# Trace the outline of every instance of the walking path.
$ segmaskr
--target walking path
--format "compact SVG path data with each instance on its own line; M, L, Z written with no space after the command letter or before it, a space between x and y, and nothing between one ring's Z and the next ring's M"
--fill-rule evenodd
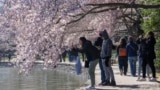
M148 79L145 81L136 81L137 79L137 77L134 77L130 76L130 72L126 73L129 75L125 76L121 76L119 72L119 70L117 64L116 64L112 66L114 73L116 81L117 86L98 86L98 82L99 84L101 80L100 79L100 73L99 66L97 65L95 73L96 73L96 90L160 90L160 80L158 80L155 82L148 81ZM86 88L90 83L89 79L86 83L79 88L75 90L86 90Z

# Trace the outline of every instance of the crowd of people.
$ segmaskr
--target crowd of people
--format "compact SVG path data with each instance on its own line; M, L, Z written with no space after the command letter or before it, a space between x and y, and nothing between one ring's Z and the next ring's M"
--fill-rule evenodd
M131 76L135 77L137 76L138 77L137 81L145 81L146 79L146 73L147 71L147 75L150 81L156 81L156 70L154 64L154 60L156 57L155 50L154 52L154 47L156 43L155 36L154 38L154 33L150 31L150 32L147 33L145 37L144 38L141 34L136 40L131 36L130 35L127 39L125 38L121 38L118 45L116 49L116 51L118 58L118 66L120 71L120 75L127 75L128 67L128 63L130 67ZM90 40L88 40L84 37L80 37L79 39L79 43L81 46L81 48L77 48L76 46L72 46L71 52L72 51L74 57L72 58L76 58L78 56L78 52L84 53L86 57L87 61L85 61L86 67L88 67L88 70L90 78L91 83L90 87L87 87L90 89L95 88L95 69L97 64L99 63L99 65L101 73L100 72L101 78L101 82L98 84L104 86L108 85L112 86L116 86L116 81L114 75L113 70L111 66L111 61L113 44L111 39L110 39L108 34L106 30L104 30L99 33L99 38L98 36L96 40L93 45ZM151 69L152 73L152 79L149 75L149 69ZM137 67L136 69L137 63L138 60L138 74L136 74L137 72ZM141 70L142 72L142 78L141 75Z
M122 74L126 75L127 73L128 65L128 61L130 66L131 75L135 77L136 76L138 76L137 82L138 81L145 81L146 79L146 71L147 73L148 79L151 81L155 81L156 79L156 72L154 64L154 60L156 57L155 50L154 52L154 47L156 43L155 37L153 32L148 32L146 36L144 37L141 35L138 37L136 41L134 41L133 37L130 36L128 39L128 44L127 41L127 40L123 39L125 38L121 38L119 46L117 48L118 61L119 65L120 72L121 76ZM138 60L138 74L136 75L136 66ZM152 73L152 78L150 78L149 74L149 70L151 69ZM141 70L142 72L142 78L140 78L141 74Z

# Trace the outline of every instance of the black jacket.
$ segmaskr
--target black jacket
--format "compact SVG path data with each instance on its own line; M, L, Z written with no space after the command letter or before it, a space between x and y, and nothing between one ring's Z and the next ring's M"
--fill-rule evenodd
M151 37L151 38L146 39L146 50L147 48L146 52L147 50L147 55L149 58L150 59L155 59L156 57L155 51L154 50L155 48L154 47L156 43L156 42L155 38Z
M155 38L149 38L145 39L137 39L137 43L139 44L139 53L140 57L143 57L141 58L146 57L149 59L155 59L156 57L155 50L154 52L154 47L156 43Z
M82 53L83 51L86 55L88 61L92 61L98 59L100 57L98 49L92 45L91 41L88 40L85 42L84 43L82 46Z
M136 41L139 46L138 54L139 52L139 57L143 57L142 58L146 56L147 55L146 51L147 53L147 49L146 45L147 47L146 43L146 39L142 39L138 38L137 41Z

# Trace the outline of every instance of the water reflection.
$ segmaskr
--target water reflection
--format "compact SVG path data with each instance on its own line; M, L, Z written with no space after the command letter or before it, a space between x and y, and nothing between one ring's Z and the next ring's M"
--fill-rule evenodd
M18 70L14 68L0 68L0 90L75 90L75 88L80 86L84 81L81 79L77 78L77 76L68 74L67 73L63 73L55 71L54 72L51 70L33 69L30 75L26 77L27 76L20 75L16 72L18 72Z

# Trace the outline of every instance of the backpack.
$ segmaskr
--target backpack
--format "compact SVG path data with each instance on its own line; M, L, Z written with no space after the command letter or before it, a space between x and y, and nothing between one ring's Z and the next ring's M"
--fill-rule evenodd
M126 48L121 48L120 46L119 50L118 54L120 55L118 56L127 56L127 52Z

